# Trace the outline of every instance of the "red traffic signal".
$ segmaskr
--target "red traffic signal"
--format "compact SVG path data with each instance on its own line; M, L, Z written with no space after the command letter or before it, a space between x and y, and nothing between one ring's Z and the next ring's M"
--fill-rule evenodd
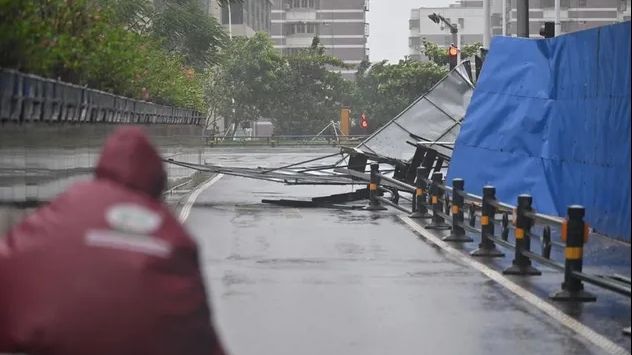
M448 49L448 59L449 69L452 70L458 65L458 56L459 50L457 46L451 45Z
M368 124L367 117L365 113L362 113L361 118L361 122L360 124L362 128L368 128Z

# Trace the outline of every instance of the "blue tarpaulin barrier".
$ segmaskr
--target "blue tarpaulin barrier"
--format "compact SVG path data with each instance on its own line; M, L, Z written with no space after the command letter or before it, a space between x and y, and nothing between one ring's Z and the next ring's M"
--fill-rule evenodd
M567 205L578 204L586 206L586 220L595 229L610 236L630 241L631 191L631 110L630 106L631 84L631 25L627 22L574 33L550 39L494 37L453 152L447 178L464 178L467 192L479 194L484 185L496 186L498 200L515 205L518 194L532 194L537 212L565 217Z

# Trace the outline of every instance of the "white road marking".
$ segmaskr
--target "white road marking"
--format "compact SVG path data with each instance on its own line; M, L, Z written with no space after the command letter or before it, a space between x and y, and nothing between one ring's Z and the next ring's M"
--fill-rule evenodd
M564 326L582 336L601 349L612 355L631 355L631 353L585 325L569 316L525 289L506 278L498 272L479 262L471 258L466 256L429 232L407 216L398 216L402 221L408 225L415 231L434 244L442 249L483 274L557 321ZM180 223L184 223L188 218L193 205L200 194L222 178L224 174L219 174L196 189L195 189L188 198L179 216Z
M179 216L179 220L182 224L186 221L196 200L203 191L211 187L215 183L221 179L225 175L219 174L213 178L197 188L189 195L185 204L181 210Z
M508 279L493 269L465 255L429 232L407 216L398 216L401 220L422 236L446 252L475 269L532 305L564 326L582 336L595 345L609 354L614 355L630 355L630 352L575 319L574 319L532 293Z

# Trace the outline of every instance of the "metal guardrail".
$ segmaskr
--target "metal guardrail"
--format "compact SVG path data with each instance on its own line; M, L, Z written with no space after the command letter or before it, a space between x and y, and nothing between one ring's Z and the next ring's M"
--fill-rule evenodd
M281 135L277 136L233 137L207 137L207 145L214 146L237 146L260 145L276 146L280 145L341 145L348 144L353 145L358 143L367 136L346 136L324 135Z
M170 107L113 95L108 93L12 70L0 68L0 123L34 123L38 122L55 123L75 123L147 124L201 125L204 121L206 116L202 113L194 110Z
M532 261L564 273L564 278L560 290L548 296L551 300L589 302L596 301L596 296L584 290L583 281L627 297L632 297L630 277L618 275L606 276L583 273L583 250L589 236L589 225L584 221L585 207L577 205L569 205L565 219L537 213L533 206L533 197L525 194L518 196L516 207L497 200L495 186L484 186L482 196L467 193L464 189L465 183L463 179L453 179L451 187L444 184L443 173L435 171L429 180L429 169L424 167L417 168L415 186L394 179L381 173L378 164L372 164L370 174L356 173L352 177L367 181L369 186L369 201L368 210L384 210L383 203L410 214L410 218L431 220L424 228L432 230L451 230L450 234L442 239L447 242L465 243L474 241L467 232L481 236L478 248L469 254L474 257L505 257L504 253L497 249L497 245L513 250L514 258L511 265L502 272L507 275L528 276L542 275L540 271L532 266ZM411 210L397 204L399 197L399 191L413 194L413 202ZM551 260L551 250L554 246L564 249L564 263ZM562 243L551 241L551 227L560 227ZM541 240L541 254L531 251L531 241L534 237ZM544 226L541 236L536 235L532 230L538 224ZM393 193L391 199L380 196L379 190ZM496 224L501 226L500 236L496 234ZM515 243L509 241L510 234L514 235ZM481 228L475 228L478 220ZM511 223L509 214L513 215Z

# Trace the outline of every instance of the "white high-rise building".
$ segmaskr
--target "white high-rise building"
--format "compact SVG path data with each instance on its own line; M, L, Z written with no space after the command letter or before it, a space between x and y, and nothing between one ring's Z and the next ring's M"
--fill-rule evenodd
M413 59L424 60L421 50L422 38L442 46L448 46L452 41L452 37L448 29L431 21L427 16L433 13L440 14L453 23L458 25L461 38L461 44L464 45L483 42L483 0L463 0L456 2L448 7L432 8L420 8L412 9L409 24L410 31L409 40L409 54ZM561 9L560 15L562 34L610 24L623 21L630 20L630 0L560 0ZM518 0L491 0L491 14L490 23L492 35L501 35L516 36L516 4ZM529 20L531 37L539 38L540 28L544 22L555 20L554 0L530 0Z
M369 9L369 0L275 0L272 12L272 21L271 34L277 48L284 54L290 54L310 46L314 36L318 35L328 54L336 57L351 65L356 65L368 58L367 40L369 33L369 27L366 21L366 13ZM352 77L356 70L346 70L341 73L346 77Z

